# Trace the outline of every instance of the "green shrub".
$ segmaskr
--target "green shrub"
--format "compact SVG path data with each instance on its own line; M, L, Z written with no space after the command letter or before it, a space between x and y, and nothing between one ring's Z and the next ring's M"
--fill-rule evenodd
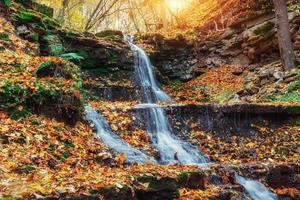
M295 92L285 94L281 96L280 101L298 101L296 102L300 101L300 93L299 91L295 91Z
M20 11L20 12L18 16L19 20L23 22L30 22L39 21L39 17L38 16L37 17L35 13L31 12L24 11Z
M11 0L3 0L3 2L5 6L9 6L11 2Z
M79 61L84 59L85 58L76 53L67 53L65 54L60 55L60 57L68 60L75 61Z
M10 41L9 34L5 32L1 32L3 33L0 33L0 40L6 41Z
M35 70L35 74L39 77L52 76L54 76L55 70L56 66L55 68L55 63L51 61L46 61L42 63L41 63L39 67Z

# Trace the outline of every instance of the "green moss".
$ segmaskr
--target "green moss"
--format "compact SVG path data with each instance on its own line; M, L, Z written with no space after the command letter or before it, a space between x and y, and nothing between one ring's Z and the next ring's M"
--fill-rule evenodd
M40 21L40 19L34 12L26 11L20 11L18 15L19 20L22 22L28 23L32 22L36 22Z
M281 101L294 101L300 102L300 69L298 69L297 72L297 79L289 84L287 90L284 95L283 95L278 99Z
M56 67L55 68L55 63L51 61L46 61L42 63L41 63L39 67L35 70L35 74L39 77L49 76L53 76L54 74L55 69Z
M4 5L8 7L9 5L10 7L11 1L11 0L3 0Z
M172 88L173 89L178 91L179 90L180 90L183 85L183 82L179 80L171 80L170 82L169 80L168 86L169 84Z
M230 91L225 91L223 92L216 97L216 101L220 103L228 101L232 98L234 93Z
M55 20L46 16L46 17L43 18L41 22L43 26L47 29L51 29L51 30L56 28L61 26L60 25L56 20Z
M182 172L177 178L177 180L179 184L181 187L186 185L188 183L190 174L189 172Z
M253 31L255 33L253 34L260 35L264 35L273 29L275 25L276 24L272 22L268 22L263 25L259 27Z
M71 61L77 61L84 60L84 57L83 57L76 53L68 53L60 55L60 57Z
M167 177L159 178L152 176L145 175L137 178L138 181L145 184L145 183L148 184L148 188L146 188L150 191L170 190L177 190L179 186L176 179L174 178Z
M112 52L108 51L105 52L108 65L113 64L115 64L117 61L117 55Z
M17 167L17 171L23 173L30 173L34 171L35 171L35 167L28 165L24 165L26 166L19 166Z
M32 33L27 36L26 37L27 40L31 42L38 43L39 41L39 34L35 33Z
M123 36L123 33L121 31L113 30L107 30L94 34L98 37L110 40L113 40L118 41L122 40Z
M5 32L1 32L3 33L0 33L0 40L6 41L10 41L9 34Z
M280 101L295 101L300 102L300 92L298 91L294 92L285 94L280 97Z

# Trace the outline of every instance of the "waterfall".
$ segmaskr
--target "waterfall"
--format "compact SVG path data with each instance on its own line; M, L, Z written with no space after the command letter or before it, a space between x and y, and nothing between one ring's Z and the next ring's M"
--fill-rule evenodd
M171 98L164 92L160 89L155 78L150 60L145 51L140 48L134 44L133 43L133 37L129 36L125 36L124 38L129 44L131 48L134 52L134 57L135 73L137 81L140 85L143 95L143 100L147 103L167 102L171 101Z
M126 156L126 162L129 163L144 163L149 162L156 163L156 161L152 158L148 157L147 155L140 151L130 146L122 140L119 136L112 132L110 127L104 117L91 107L87 107L85 108L87 119L92 122L97 132L97 137L99 137L102 141L105 144L110 148L115 151L119 153L124 153Z
M203 155L197 148L186 142L181 141L173 132L171 127L165 114L162 108L157 107L155 103L160 102L170 102L171 98L163 91L159 88L153 72L151 63L147 55L144 50L143 50L133 43L133 38L129 36L125 36L124 38L129 44L134 53L135 72L137 80L141 88L143 95L142 102L147 104L140 105L143 107L146 107L148 112L147 124L148 126L148 133L151 139L154 146L159 150L160 154L160 162L163 164L172 164L177 163L189 165L194 165L201 164L209 162L208 157Z
M236 172L235 175L236 181L244 187L250 196L253 200L278 200L278 199L277 195L271 192L261 183L257 181L252 180L248 180L243 177L239 176Z

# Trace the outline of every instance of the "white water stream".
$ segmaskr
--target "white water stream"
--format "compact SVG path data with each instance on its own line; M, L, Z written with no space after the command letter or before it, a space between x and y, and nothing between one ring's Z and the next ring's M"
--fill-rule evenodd
M253 200L278 200L278 199L277 195L271 192L261 183L257 181L245 179L246 178L239 176L236 172L235 175L236 181L244 187L250 196Z
M148 126L148 132L153 144L160 152L160 158L159 162L162 164L172 164L176 163L188 165L197 165L206 164L210 162L208 157L201 152L195 147L188 143L181 140L174 134L163 108L159 107L156 103L161 102L170 102L171 98L163 91L159 88L155 78L149 58L144 51L133 43L133 38L129 36L125 36L125 39L129 44L134 52L135 62L135 73L141 88L143 97L141 99L144 104L140 104L138 107L148 109L148 117L145 119ZM119 136L112 132L110 127L104 117L91 107L86 107L86 111L87 117L92 123L97 132L97 136L110 148L116 152L125 154L127 163L144 163L149 162L156 163L155 159L148 156L142 152L130 146L122 140ZM248 180L240 176L236 173L235 175L236 181L244 187L253 200L278 200L277 196L271 192L261 183L253 180Z
M109 125L103 116L94 109L90 107L86 107L85 109L87 118L91 121L94 126L95 130L96 128L97 135L102 141L105 144L110 148L115 151L119 153L124 153L126 156L126 162L129 163L144 163L149 162L156 163L156 161L142 152L130 146L122 140L119 136L112 132L110 127Z
M165 164L171 164L178 163L188 165L194 165L208 163L209 161L208 157L204 155L195 147L188 143L181 140L174 134L172 129L166 116L163 109L158 107L155 103L162 102L170 102L171 98L163 91L159 88L153 72L152 65L149 58L144 50L143 50L133 43L133 38L130 36L125 36L125 39L129 44L131 48L134 52L134 56L135 72L137 79L142 91L143 97L141 98L143 103L142 107L145 107L149 113L145 120L148 127L148 133L151 139L154 146L159 150L160 154L160 163Z
M165 164L169 164L178 163L188 165L195 165L204 164L209 162L209 158L201 152L195 147L188 143L181 140L174 134L163 109L157 106L155 103L160 102L167 102L171 101L170 97L159 88L155 78L149 58L143 50L133 43L133 38L129 36L125 36L125 39L129 44L135 55L135 72L144 96L142 99L144 104L143 104L138 107L146 107L149 111L149 115L147 119L148 129L148 133L154 145L160 152L160 163ZM236 174L235 175L237 182L242 185L254 200L277 200L277 196L268 190L264 185L259 182L246 179Z

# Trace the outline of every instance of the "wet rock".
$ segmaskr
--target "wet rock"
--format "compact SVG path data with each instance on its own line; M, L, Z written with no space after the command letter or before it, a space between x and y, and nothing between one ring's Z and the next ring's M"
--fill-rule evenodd
M48 161L48 167L51 169L55 169L58 164L58 161L54 160L56 159L50 158Z
M283 72L275 72L273 75L273 77L277 80L283 80L284 74Z
M290 83L297 80L297 76L292 76L284 79L284 83Z
M249 65L251 61L250 61L249 57L243 54L241 54L239 55L234 57L232 61L232 64L243 65L241 66L248 65Z
M160 177L155 177L151 175L143 175L136 178L137 183L135 185L135 190L137 199L142 200L159 200L163 199L170 200L175 199L179 197L179 192L178 190L179 186L177 180L174 178L166 177L158 178Z
M6 135L2 134L1 136L0 134L0 140L2 144L9 144L9 137Z
M26 27L28 26L22 25L20 27L19 25L16 29L17 36L18 35L23 37L31 33L31 31Z
M102 31L95 34L95 36L100 37L111 37L109 38L115 37L119 37L119 39L122 39L123 38L123 34L122 31L114 30L104 30L106 31Z
M259 89L254 83L251 82L245 85L245 90L251 95L258 93Z
M244 67L240 65L236 66L235 66L233 70L232 74L236 75L240 75L243 74L244 70Z
M267 78L265 78L260 81L260 86L262 86L270 82L271 81Z
M275 166L277 167L271 169L268 174L267 177L267 184L274 188L281 188L281 187L285 188L290 187L290 188L294 187L298 189L300 189L300 166L298 165L283 165L279 166Z
M104 199L111 200L132 200L137 199L134 197L134 193L133 190L129 187L120 185L119 187L115 187L115 186L104 188L93 192L96 194L101 194L99 195L104 196Z
M201 172L184 172L178 177L178 181L181 187L183 187L193 189L200 189L202 190L206 189L208 180L207 181L207 176L204 172L200 171Z

